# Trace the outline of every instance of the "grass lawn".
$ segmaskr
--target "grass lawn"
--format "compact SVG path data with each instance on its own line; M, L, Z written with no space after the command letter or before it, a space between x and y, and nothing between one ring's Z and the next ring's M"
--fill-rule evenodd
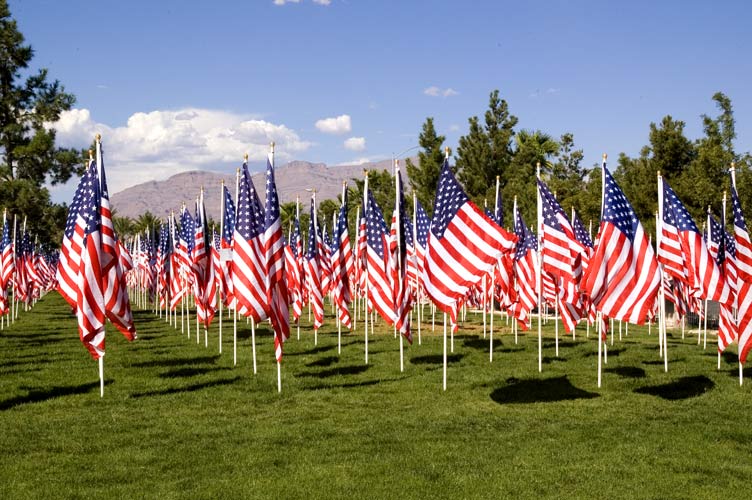
M250 328L239 324L238 365L233 367L231 323L225 321L223 353L219 355L216 323L211 328L208 349L183 335L148 311L135 311L139 339L131 344L108 329L105 399L100 399L97 366L79 341L75 320L58 294L52 292L0 334L0 498L436 498L745 498L752 482L752 378L739 388L735 345L716 371L715 336L704 351L693 336L669 331L669 373L664 373L655 335L632 325L626 338L610 347L601 389L596 384L597 343L583 331L560 341L560 357L554 355L552 326L545 327L543 372L538 374L536 334L520 334L518 345L498 318L493 363L489 363L488 340L483 339L481 317L469 313L449 358L448 391L442 392L442 341L439 318L435 334L424 328L423 344L406 347L404 373L399 372L399 342L382 327L369 343L369 365L364 364L362 323L355 334L344 335L342 353L338 357L336 327L330 313L314 347L312 331L304 320L300 339L287 342L282 366L283 392L278 394L272 339L266 324L257 328L258 374L252 374Z

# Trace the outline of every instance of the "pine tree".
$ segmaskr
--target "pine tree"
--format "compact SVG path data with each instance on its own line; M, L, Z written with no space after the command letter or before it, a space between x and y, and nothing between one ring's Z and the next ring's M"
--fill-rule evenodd
M423 125L419 140L419 144L422 149L418 154L418 165L413 164L410 159L406 159L406 170L410 186L415 193L417 198L430 216L433 208L434 200L442 166L445 158L445 151L441 150L446 137L437 135L432 117L428 117Z
M53 185L67 181L75 171L83 167L83 159L80 151L55 147L55 129L48 129L44 126L58 120L61 112L70 109L75 100L73 95L65 92L63 86L56 80L49 83L47 69L41 69L36 73L24 78L21 73L27 73L34 52L30 45L25 44L24 35L18 30L16 21L12 17L6 0L0 0L0 155L0 205L8 208L10 213L27 218L27 225L44 243L61 241L66 209L51 204L48 191L43 186L46 181Z

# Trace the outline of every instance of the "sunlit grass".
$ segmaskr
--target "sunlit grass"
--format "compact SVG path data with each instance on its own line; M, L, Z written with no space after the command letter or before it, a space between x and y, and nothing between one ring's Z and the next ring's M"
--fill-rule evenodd
M338 356L336 326L330 315L314 346L312 331L304 318L300 342L294 337L286 344L282 368L283 392L278 394L272 340L267 325L257 327L258 374L252 374L250 327L240 321L237 367L232 360L232 323L224 319L223 353L219 355L216 323L211 327L208 349L182 334L148 311L136 311L139 340L130 344L114 331L108 332L104 399L100 399L97 366L79 342L75 322L59 295L51 293L0 336L0 498L118 497L203 498L398 498L548 497L625 498L740 498L752 480L750 411L751 379L739 388L735 354L724 357L719 372L712 341L704 351L692 333L682 340L678 331L669 338L669 372L664 374L655 336L636 326L610 349L601 389L596 386L596 342L578 330L576 340L560 338L560 355L555 357L552 325L545 326L543 373L538 372L536 334L521 334L517 345L506 323L497 316L493 363L489 363L489 341L482 336L481 316L469 313L449 356L448 391L442 392L442 319L437 316L436 333L424 324L421 345L405 346L405 372L399 372L399 342L381 325L369 340L369 363L365 365L362 323L354 334L343 334L342 354Z

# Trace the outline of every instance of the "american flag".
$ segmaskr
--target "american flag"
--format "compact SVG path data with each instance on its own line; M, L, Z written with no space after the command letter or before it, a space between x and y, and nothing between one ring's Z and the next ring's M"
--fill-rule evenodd
M538 294L537 271L538 262L537 253L537 237L526 225L520 213L515 206L515 217L514 228L517 238L516 249L513 259L513 265L518 301L511 306L510 311L524 331L530 327L530 313L537 303Z
M686 284L693 296L729 304L732 299L730 287L722 277L720 268L712 257L696 225L688 212L664 178L662 184L662 207L660 207L662 218L662 226L661 237L658 243L658 259L664 266L665 271Z
M652 310L660 282L658 263L648 237L626 197L608 171L604 162L602 169L603 174L604 198L602 202L602 218L596 245L587 272L583 278L583 291L589 296L596 308L608 317L633 323L643 324L648 314Z
M192 257L192 268L195 276L194 287L194 294L196 301L197 315L205 328L209 327L216 313L216 281L214 275L214 268L211 258L211 244L205 210L203 191L202 189L197 205L195 242Z
M388 324L394 324L395 318L395 308L390 279L389 246L387 227L381 210L369 189L367 195L366 220L367 248L366 252L367 266L367 296L371 305Z
M72 308L76 309L77 299L77 288L78 272L83 242L84 225L77 225L78 216L81 209L84 197L92 188L96 171L91 168L87 168L79 183L69 208L57 270L58 291Z
M7 299L7 288L15 272L15 263L13 245L11 238L9 223L5 218L2 233L2 238L0 241L0 315L8 313L9 309Z
M182 246L180 232L176 226L174 214L171 214L169 223L170 227L169 231L173 249L170 256L170 279L169 283L170 291L170 306L171 310L175 310L185 292L183 265L183 259L182 254L186 251Z
M726 252L725 231L709 211L706 243L709 251L715 260L718 266L721 271L722 279L728 283L731 289L732 301L728 304L720 303L718 331L718 348L719 352L723 352L727 346L735 340L737 336L736 323L734 319L733 309L736 306L735 299L736 282L732 285L729 281L730 277L728 271L731 257Z
M419 281L419 287L421 284L420 279L422 279L425 261L425 252L427 245L429 231L431 222L420 202L416 200L415 227L415 246L417 270Z
M323 300L322 277L320 236L318 230L314 202L313 197L311 203L307 250L306 259L306 270L305 274L308 291L309 300L313 310L314 316L314 330L317 331L323 324Z
M446 158L439 179L430 231L427 243L423 281L427 294L441 310L449 313L455 324L458 301L467 295L468 290L480 281L483 275L489 271L502 253L513 251L517 238L495 224L468 198L452 173Z
M96 175L96 164L92 161L89 166L91 182L87 184L76 223L83 228L83 244L81 252L76 284L77 298L77 315L80 339L88 350L94 359L99 359L105 353L105 313L104 306L105 302L103 290L101 216L99 211L101 203L99 182Z
M266 267L266 294L269 307L269 316L274 333L275 354L277 362L281 362L283 350L283 343L290 337L288 293L286 284L284 248L285 244L273 167L273 157L271 153L267 161L266 180L266 196L264 234L264 248Z
M542 216L541 258L543 271L550 275L555 284L557 291L557 299L560 305L560 311L566 330L570 332L574 330L576 323L580 318L583 306L578 291L582 268L577 265L579 255L585 251L584 247L577 239L574 233L574 229L560 205L543 181L539 179L538 183L539 195L541 200Z
M239 312L242 310L258 323L268 317L268 309L265 284L266 267L263 248L264 216L246 164L244 162L241 176L237 204L237 210L233 242L232 273L233 289Z
M235 206L233 200L227 187L223 185L224 210L222 216L222 231L220 245L219 282L219 289L224 303L228 306L232 305L233 297L233 289L230 268L231 259L222 260L222 253L225 252L231 253L232 243L234 233L235 215Z
M409 218L406 212L403 185L401 173L398 169L397 174L397 204L399 217L394 217L396 230L394 241L396 245L396 252L393 256L393 268L396 272L392 274L392 285L395 309L396 329L412 344L412 339L410 327L410 313L412 309L413 301L410 292L409 276L407 271L409 255L408 247L412 245L412 230Z
M171 249L169 243L169 229L168 225L162 225L160 229L160 234L157 255L157 293L160 307L164 307L169 301L169 286L170 264L170 257Z
M103 289L105 314L114 326L130 341L137 337L124 275L120 266L117 239L114 229L102 153L101 143L97 139L96 146L96 158L101 189L100 199L101 247L100 254L101 268L103 279L102 285Z
M300 232L300 224L297 216L294 221L289 243L285 249L286 262L285 266L288 282L288 291L293 307L293 318L297 323L302 313L303 301L302 285L303 283L301 272L302 255L302 240Z
M326 225L323 226L323 231L319 236L319 254L322 278L322 294L327 295L331 292L332 282L331 248L331 240L328 233Z
M581 269L581 274L585 273L589 265L590 260L592 256L594 246L589 234L577 213L573 209L572 220L572 226L574 231L575 237L583 248L582 252L578 254L575 264L576 268ZM597 315L594 307L587 296L582 295L583 305L583 310L587 312L587 320L589 324L594 324Z
M752 246L735 184L731 188L732 205L734 216L734 237L736 258L737 284L737 320L739 355L739 362L745 364L750 349L752 349Z
M333 232L332 259L333 282L332 287L334 298L337 305L340 320L348 329L352 329L352 323L349 311L349 305L352 300L350 290L350 275L348 272L348 262L351 269L352 267L353 256L348 234L347 215L347 191L345 190L336 225Z
M363 205L362 215L360 218L358 226L356 246L355 265L355 278L358 289L362 297L366 295L365 283L367 260L367 235L366 212L366 207Z

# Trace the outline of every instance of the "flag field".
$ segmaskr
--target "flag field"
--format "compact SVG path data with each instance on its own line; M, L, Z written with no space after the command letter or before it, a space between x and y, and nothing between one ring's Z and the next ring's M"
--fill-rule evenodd
M252 372L250 325L238 322L238 364L233 366L231 321L224 320L224 354L218 354L217 321L210 327L208 348L176 330L149 311L133 310L139 338L130 344L108 324L104 398L100 398L97 366L78 339L75 318L59 294L51 292L0 334L0 498L106 497L111 498L531 498L739 498L752 480L750 408L751 383L739 386L735 344L724 355L718 372L714 334L705 351L697 345L697 335L668 329L669 372L658 355L657 330L630 325L628 335L610 345L601 388L596 387L597 346L593 332L586 340L584 326L578 327L576 339L560 337L560 356L555 358L553 322L544 327L543 373L538 373L536 325L516 343L505 322L497 315L493 363L489 363L488 342L482 335L482 316L469 312L449 356L447 391L442 391L442 316L436 315L436 331L432 333L427 307L421 342L405 348L405 371L399 369L399 342L382 320L369 338L369 363L365 365L362 321L354 334L343 334L342 354L337 356L337 328L326 302L327 317L315 347L313 331L304 312L299 342L294 333L284 345L282 364L283 393L278 393L274 340L267 321L257 326L258 374Z

